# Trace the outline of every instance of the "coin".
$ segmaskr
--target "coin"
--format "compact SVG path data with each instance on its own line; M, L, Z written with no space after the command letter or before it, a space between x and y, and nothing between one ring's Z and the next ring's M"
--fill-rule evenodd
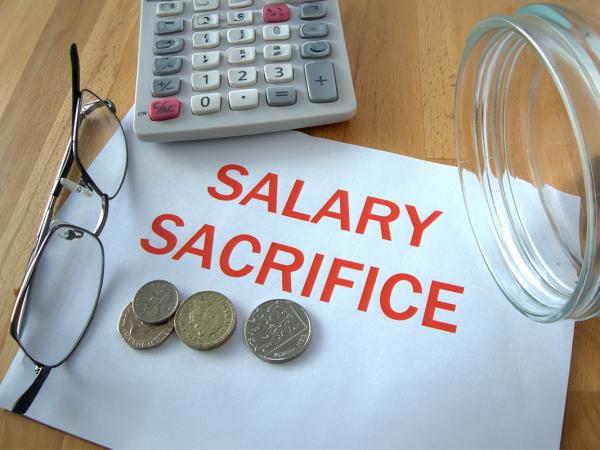
M133 302L133 310L138 319L148 324L160 324L170 319L177 309L179 302L179 295L177 290L173 284L163 280L154 280L142 286L135 295Z
M175 330L180 339L187 345L198 350L208 350L222 345L232 334L236 325L237 317L235 309L231 301L220 293L212 291L203 291L192 295L181 304L175 315Z
M253 353L260 358L269 362L285 362L295 358L304 352L310 342L312 331L310 319L304 308L292 301L281 299L276 299L262 303L252 311L246 322L244 330L244 337L247 344Z
M160 325L155 325L147 324L138 319L134 313L133 308L133 303L129 303L124 309L120 317L118 324L118 329L125 342L135 349L146 349L156 347L163 343L170 335L175 327L172 319Z

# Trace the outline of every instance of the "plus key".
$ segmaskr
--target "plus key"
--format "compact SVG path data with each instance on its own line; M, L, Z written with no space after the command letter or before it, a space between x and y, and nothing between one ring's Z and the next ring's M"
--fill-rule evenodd
M264 22L269 23L284 22L288 21L290 16L290 12L287 4L283 3L277 4L268 4L263 6L263 18Z

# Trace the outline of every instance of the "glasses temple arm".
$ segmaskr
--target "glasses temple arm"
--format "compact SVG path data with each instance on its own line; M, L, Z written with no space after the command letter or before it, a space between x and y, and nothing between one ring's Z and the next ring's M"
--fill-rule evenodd
M42 365L38 365L36 368L36 376L33 382L30 386L20 397L12 407L12 412L20 414L24 414L26 413L36 397L49 374L52 368Z
M79 58L76 44L72 43L70 49L70 54L72 70L72 129L74 129L76 115L77 105L80 95L80 73Z

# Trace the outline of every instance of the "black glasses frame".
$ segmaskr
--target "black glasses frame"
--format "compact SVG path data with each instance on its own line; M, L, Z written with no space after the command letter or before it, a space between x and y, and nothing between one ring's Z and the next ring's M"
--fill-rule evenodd
M22 414L26 412L34 400L51 370L65 362L77 347L86 332L95 312L102 287L104 275L104 249L99 237L107 219L109 202L118 194L123 184L127 168L127 142L124 138L125 164L121 180L113 195L109 196L102 191L87 171L79 156L78 147L78 135L81 124L85 117L100 107L106 107L112 112L125 138L121 123L116 115L116 108L113 102L107 99L103 100L91 91L80 89L80 76L79 59L76 44L72 44L70 50L72 73L72 110L71 133L58 174L56 178L36 237L36 241L28 263L25 275L16 298L10 324L10 333L21 349L36 366L34 381L13 406L12 411ZM99 284L90 316L73 346L63 359L54 364L44 364L30 355L20 338L20 332L27 303L30 284L41 257L50 239L56 233L61 233L64 239L77 239L86 235L96 240L101 251L101 267ZM62 182L68 175L75 162L81 174L81 179L74 189L77 193L84 190L91 191L101 198L100 218L93 232L79 226L60 222L56 223L52 220L56 204L64 186ZM86 92L99 100L83 104L83 96Z

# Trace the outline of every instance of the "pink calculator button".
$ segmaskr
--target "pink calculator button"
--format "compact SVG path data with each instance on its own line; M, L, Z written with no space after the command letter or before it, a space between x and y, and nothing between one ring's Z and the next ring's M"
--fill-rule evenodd
M263 6L263 18L264 22L270 23L277 22L285 22L289 20L290 13L289 10L288 5L284 3L278 4L268 4Z
M151 121L160 121L172 119L178 117L180 112L180 100L173 98L171 99L152 100L150 103L149 113Z

